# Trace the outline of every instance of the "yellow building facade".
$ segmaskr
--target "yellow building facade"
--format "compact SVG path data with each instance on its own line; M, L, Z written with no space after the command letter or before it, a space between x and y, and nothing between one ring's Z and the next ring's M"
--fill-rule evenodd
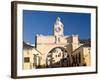
M82 66L90 66L91 64L91 59L90 46L84 46L84 44L80 43L79 38L79 36L77 35L65 36L63 31L64 27L63 29L64 26L59 17L58 16L54 25L54 34L52 35L36 35L35 40L35 45L33 46L23 43L26 45L23 45L23 69L27 69L40 68L48 68L65 67Z

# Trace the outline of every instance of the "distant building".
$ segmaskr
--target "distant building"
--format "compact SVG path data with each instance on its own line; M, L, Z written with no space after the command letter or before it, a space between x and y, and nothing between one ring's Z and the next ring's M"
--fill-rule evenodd
M66 36L64 36L63 28L64 26L61 21L60 18L61 17L57 17L56 21L54 25L54 35L36 35L35 40L35 46L30 46L29 44L23 43L24 44L23 47L23 69L27 69L40 68L50 68L61 67L65 67L82 66L90 66L91 64L91 54L90 49L91 49L89 45L84 44L80 43L78 35Z

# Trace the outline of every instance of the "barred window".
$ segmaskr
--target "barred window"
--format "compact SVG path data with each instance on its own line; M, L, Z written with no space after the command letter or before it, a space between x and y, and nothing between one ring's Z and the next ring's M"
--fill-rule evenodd
M24 62L30 62L30 58L29 57L25 57L24 60Z

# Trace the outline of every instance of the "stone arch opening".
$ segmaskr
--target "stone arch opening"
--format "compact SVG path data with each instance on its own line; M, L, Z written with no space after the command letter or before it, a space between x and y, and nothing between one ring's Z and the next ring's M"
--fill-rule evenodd
M52 49L51 49L48 53L46 57L46 67L49 68L63 67L70 67L72 65L72 61L71 56L64 47L56 47Z

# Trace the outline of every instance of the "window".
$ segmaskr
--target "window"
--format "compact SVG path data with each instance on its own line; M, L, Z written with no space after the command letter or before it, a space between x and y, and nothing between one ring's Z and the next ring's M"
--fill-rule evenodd
M80 55L78 55L79 59L79 63L81 63L81 53L77 53Z
M25 57L24 60L24 62L30 62L30 58L29 57Z

